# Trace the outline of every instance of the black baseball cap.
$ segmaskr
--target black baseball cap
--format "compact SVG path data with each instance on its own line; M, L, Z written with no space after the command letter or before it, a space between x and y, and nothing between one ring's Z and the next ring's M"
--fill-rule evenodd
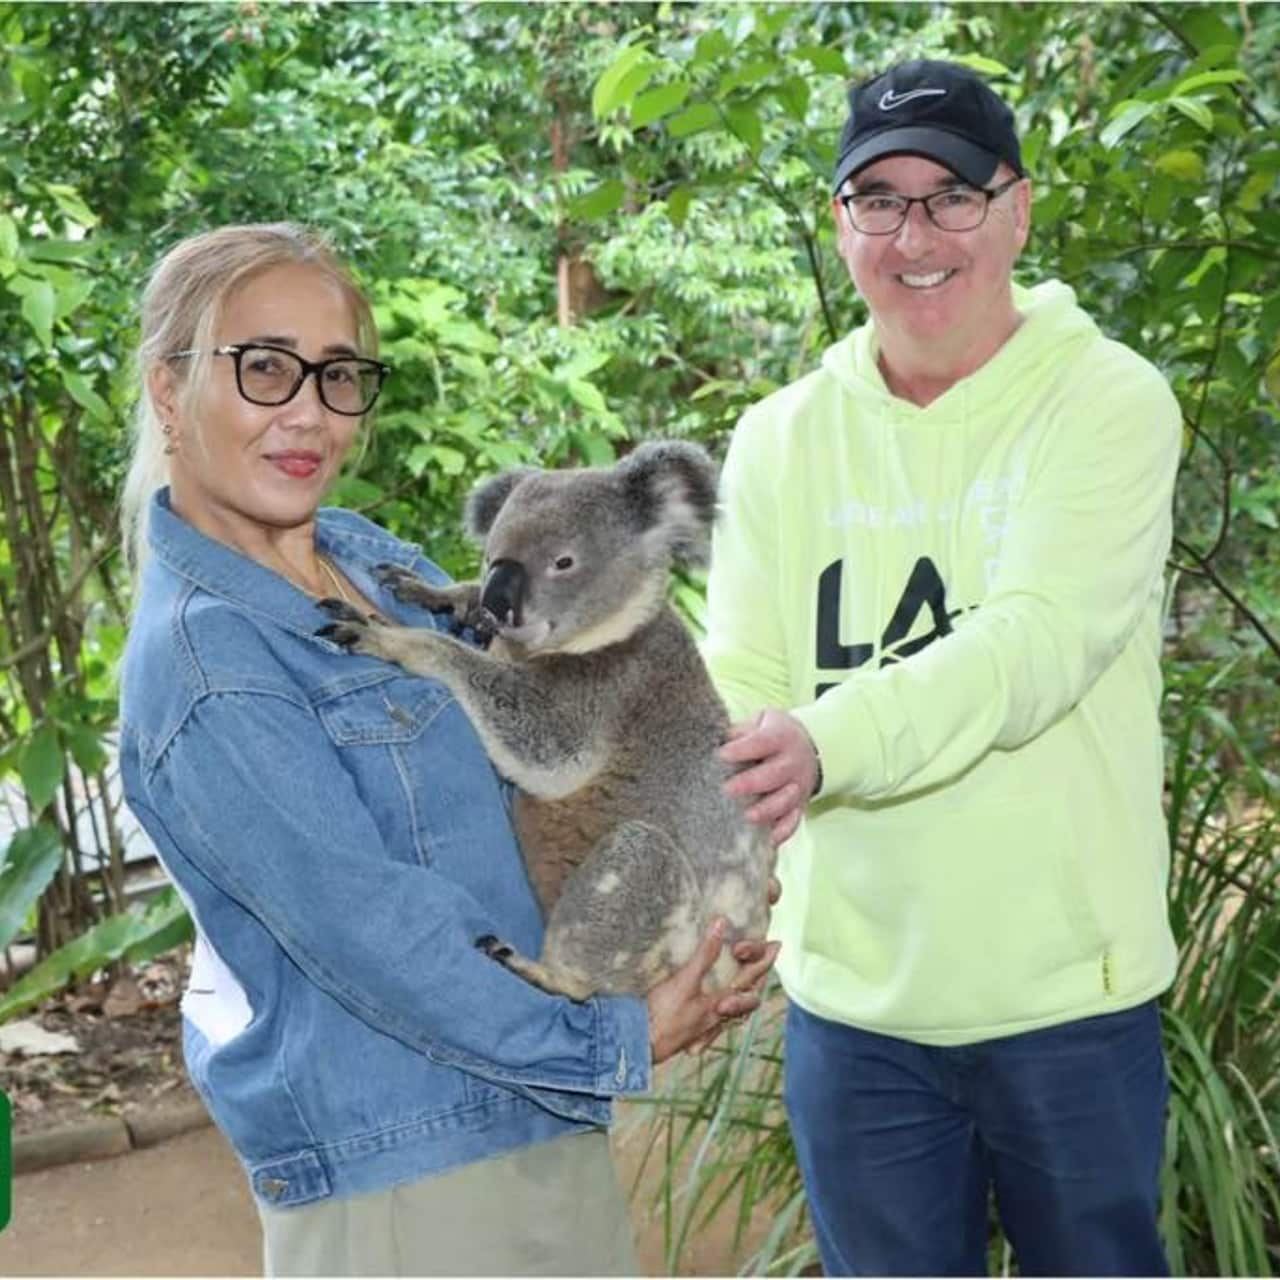
M946 61L914 60L899 64L849 90L849 115L841 136L833 188L837 192L845 180L870 163L890 154L916 154L940 163L974 186L986 186L1002 159L1020 176L1025 176L1011 109L974 70Z

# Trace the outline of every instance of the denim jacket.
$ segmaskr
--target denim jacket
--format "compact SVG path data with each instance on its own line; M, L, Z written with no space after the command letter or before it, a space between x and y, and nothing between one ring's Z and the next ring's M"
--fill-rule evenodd
M578 1004L540 992L474 948L474 939L491 932L536 955L543 927L511 829L501 785L465 715L444 687L367 656L351 656L313 634L326 621L311 599L272 572L194 529L172 511L164 489L151 503L149 558L123 667L121 745L126 797L191 911L198 933L191 980L183 1001L185 1055L191 1078L245 1166L256 1196L280 1207L375 1190L610 1120L610 1097L648 1090L651 1071L646 1008L636 997L600 997ZM416 551L354 513L324 508L317 517L316 544L387 617L415 625L443 625L379 588L371 570L382 561L406 565L436 583L447 577Z

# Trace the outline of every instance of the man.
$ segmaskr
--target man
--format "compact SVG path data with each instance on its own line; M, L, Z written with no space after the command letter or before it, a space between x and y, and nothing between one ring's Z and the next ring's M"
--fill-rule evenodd
M1166 1274L1155 1222L1166 1082L1155 997L1170 984L1176 960L1165 907L1168 852L1161 810L1160 609L1182 417L1167 384L1150 364L1100 333L1061 282L1015 287L1011 271L1029 233L1031 197L1010 110L973 72L952 63L912 61L853 89L834 179L839 248L871 320L824 353L821 368L750 409L736 429L723 473L724 514L713 553L706 657L738 723L723 758L749 766L728 785L784 837L812 794L807 823L781 857L784 892L774 918L788 1008L785 1097L823 1263L828 1274L982 1274L991 1191L1023 1274Z

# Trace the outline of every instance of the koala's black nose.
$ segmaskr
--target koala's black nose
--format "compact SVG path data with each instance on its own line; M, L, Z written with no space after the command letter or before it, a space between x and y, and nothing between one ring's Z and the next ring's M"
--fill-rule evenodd
M523 600L527 579L526 571L518 561L501 559L492 563L485 577L481 594L481 605L503 625L518 627L523 623Z

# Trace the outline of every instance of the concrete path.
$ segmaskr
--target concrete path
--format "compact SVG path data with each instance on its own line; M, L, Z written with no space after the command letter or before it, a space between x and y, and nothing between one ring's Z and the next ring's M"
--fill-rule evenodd
M14 1181L11 1222L0 1235L0 1276L261 1276L261 1231L245 1179L232 1152L216 1129L206 1126L158 1145L115 1158L63 1165L18 1176Z

